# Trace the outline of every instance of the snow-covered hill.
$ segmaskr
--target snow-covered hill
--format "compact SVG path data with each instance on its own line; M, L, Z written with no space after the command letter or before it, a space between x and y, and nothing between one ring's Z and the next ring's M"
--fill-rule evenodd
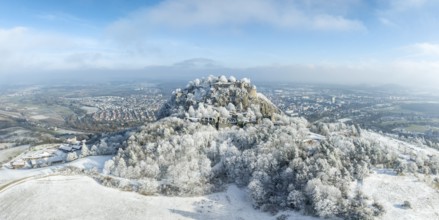
M264 218L268 216L248 207L279 216L283 213L290 213L294 220L297 212L310 216L349 219L391 219L395 216L432 219L437 218L439 179L439 152L426 146L411 144L340 122L311 124L303 118L289 117L283 114L246 79L238 80L221 76L192 81L185 90L177 90L161 111L162 119L115 137L105 137L106 148L119 147L117 154L105 163L101 173L94 172L91 176L102 185L149 196L143 202L167 199L159 196L197 196L190 199L174 199L183 203L174 205L183 209L175 211L163 211L161 215L170 217L176 214L189 218L229 218L229 214L225 214L219 207L228 207L236 213L241 212L227 200L221 199L218 207L212 203L202 206L215 208L189 209L187 205L208 198L212 195L239 196L238 203L243 205L242 213L259 213L259 217L247 216L241 218ZM139 195L131 193L123 196L130 195L137 199ZM91 174L76 169L76 173ZM134 213L147 213L132 209ZM230 185L240 187L231 190ZM122 143L111 143L120 139ZM128 202L120 205L129 207Z
M238 80L233 77L226 78L225 76L214 77L213 75L206 78L190 81L185 89L178 89L174 91L170 100L163 106L159 112L159 118L174 116L185 118L195 121L200 121L203 119L215 120L215 124L219 122L225 125L230 124L254 123L264 118L272 118L275 114L279 114L280 110L263 95L257 92L256 86L252 84L250 80L246 78Z
M131 134L124 146L113 159L105 164L104 172L111 177L102 180L102 184L127 190L133 190L145 195L158 194L186 196L202 195L223 190L227 183L234 183L242 187L247 187L253 206L264 211L275 213L284 210L299 210L310 215L359 219L379 217L385 213L385 208L376 198L365 195L362 190L350 190L356 182L363 182L376 167L394 169L398 174L417 173L436 175L439 171L439 154L435 150L402 142L368 131L363 131L357 126L348 126L343 123L326 123L311 124L302 118L293 118L281 114L271 102L261 94L256 93L255 88L248 79L238 80L222 76L192 81L186 89L176 91L171 99L162 109L163 116L167 116L156 122L143 127L137 132ZM229 126L218 126L218 121L209 121L229 117L233 114L241 114L241 117L247 117L246 122L252 121L248 115L256 115L256 123L229 124ZM205 121L196 119L210 119Z

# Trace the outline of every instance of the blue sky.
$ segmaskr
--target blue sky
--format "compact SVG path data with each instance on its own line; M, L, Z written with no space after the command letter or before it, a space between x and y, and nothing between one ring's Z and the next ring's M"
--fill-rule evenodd
M312 82L345 83L390 83L431 87L439 87L439 2L434 0L272 0L165 0L161 1L81 0L72 1L44 0L39 1L23 0L0 0L0 76L38 75L43 73L64 74L75 72L121 72L134 71L147 75L152 71L164 73L184 78L188 72L203 74L237 74L262 79L271 79Z

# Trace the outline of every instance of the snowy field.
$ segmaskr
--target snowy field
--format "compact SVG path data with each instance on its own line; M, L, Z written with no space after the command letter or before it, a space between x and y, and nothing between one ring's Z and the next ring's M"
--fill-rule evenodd
M201 197L180 197L146 196L130 192L124 192L117 189L109 188L100 185L91 178L84 176L51 176L43 178L30 180L10 187L0 193L0 201L9 201L0 203L0 219L6 220L13 219L126 219L134 220L139 219L223 219L232 220L237 219L241 220L248 219L254 220L259 219L276 219L276 216L256 210L252 207L246 192L232 185L224 192ZM310 217L305 217L293 212L283 213L289 215L289 219L315 219Z
M34 169L20 169L16 170L4 168L0 168L0 216L1 220L16 219L151 219L236 219L242 220L249 219L275 219L282 214L289 217L286 219L311 220L316 218L308 217L292 211L279 213L275 216L260 211L253 208L246 191L235 186L231 185L226 192L217 193L205 196L193 197L144 196L137 193L123 191L102 186L91 178L84 176L68 176L56 175L56 170L66 166L72 166L86 169L97 168L101 173L103 165L112 156L96 156L80 159L72 162L49 167Z
M426 183L422 178L428 178L423 175L417 177L413 175L399 176L395 175L391 170L377 170L376 173L372 174L364 180L361 188L364 193L372 198L374 198L384 206L386 212L381 219L390 220L396 219L401 220L416 220L439 219L439 191ZM412 209L405 209L401 206L405 200L406 201L410 202Z
M0 167L2 162L3 163L7 162L12 158L13 158L17 156L28 149L29 147L29 145L21 145L23 146L19 146L6 149L2 150L0 150Z
M72 166L77 167L83 169L90 169L96 167L98 171L102 171L103 165L107 160L111 159L111 156L92 156L83 158L73 161L69 163L64 163L42 168L30 169L11 169L3 167L0 167L0 190L2 185L14 181L35 176L47 175L52 174L58 169L62 168L66 166Z
M50 118L48 116L42 115L34 115L32 116L29 117L36 120L44 120Z

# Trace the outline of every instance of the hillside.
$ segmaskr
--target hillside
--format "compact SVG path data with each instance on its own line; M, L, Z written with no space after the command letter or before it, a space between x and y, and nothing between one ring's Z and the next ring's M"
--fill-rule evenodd
M264 211L275 213L281 210L298 210L309 215L361 219L378 217L385 213L384 207L374 198L369 197L360 190L351 190L352 186L366 178L375 167L394 169L399 173L422 173L436 175L439 170L438 153L434 150L420 150L403 145L393 146L393 143L380 135L362 130L357 126L348 126L342 123L327 124L323 123L311 124L302 118L287 117L279 112L275 106L261 94L256 93L255 86L251 85L249 79L237 80L221 76L192 81L184 90L177 89L161 111L162 119L152 124L147 125L132 133L114 158L105 164L104 172L118 178L102 179L104 185L135 191L147 195L158 194L185 196L202 195L222 190L229 182L248 189L254 206ZM236 114L241 116L241 123L230 123L225 126L219 126L218 121ZM255 120L247 116L255 114Z
M334 123L310 123L304 118L286 116L261 94L257 93L256 88L248 79L238 80L221 76L192 81L185 90L177 89L171 98L160 110L161 119L125 133L103 138L97 148L96 152L117 152L112 158L98 166L104 168L98 172L87 169L72 169L73 174L89 175L102 185L153 197L143 197L152 201L158 196L194 197L199 198L226 192L229 197L234 193L247 196L247 200L239 202L276 216L286 213L293 219L297 213L316 217L350 219L391 219L393 215L403 217L405 212L415 219L427 217L435 218L439 199L437 192L439 185L439 152L422 144L414 145L380 134L340 122ZM201 215L179 211L187 216L215 217L215 215ZM254 213L252 209L244 208L245 212ZM406 201L411 207L405 206Z
M100 219L104 220L109 219L213 219L248 219L263 220L274 219L270 214L253 209L244 190L231 186L227 191L199 197L183 198L155 196L145 197L135 193L122 191L101 186L92 179L85 176L64 176L60 175L32 180L19 185L0 195L0 201L9 201L15 205L0 204L0 220L21 219ZM296 213L290 212L285 214L300 220L311 220L315 218L306 217Z

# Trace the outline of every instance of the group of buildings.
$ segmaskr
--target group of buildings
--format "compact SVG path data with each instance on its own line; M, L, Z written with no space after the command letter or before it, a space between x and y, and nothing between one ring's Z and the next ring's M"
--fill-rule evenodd
M66 157L67 153L73 152L81 150L85 143L84 139L81 146L81 141L78 141L75 136L74 138L70 138L66 140L66 143L62 144L57 147L50 148L36 149L30 149L17 157L9 163L10 167L14 169L27 168L34 168L53 165L52 164L65 162Z

